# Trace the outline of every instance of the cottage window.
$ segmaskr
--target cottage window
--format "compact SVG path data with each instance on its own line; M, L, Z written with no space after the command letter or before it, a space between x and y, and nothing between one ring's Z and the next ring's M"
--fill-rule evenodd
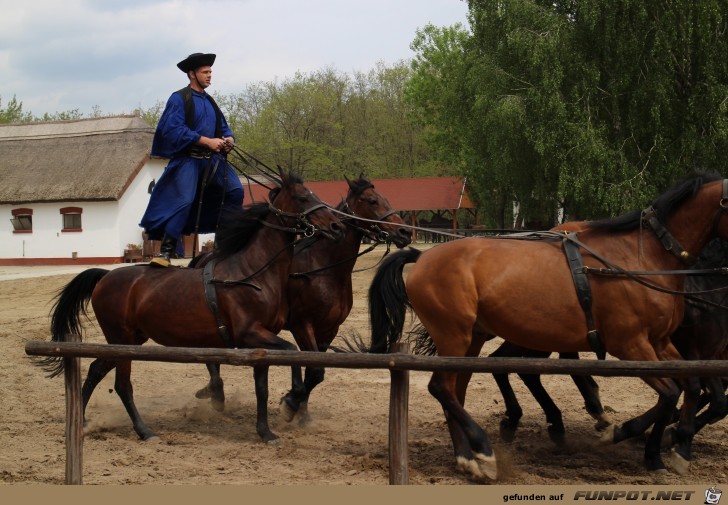
M14 233L32 233L32 218L33 210L25 208L11 210L12 218L10 220L13 226Z
M82 219L81 221L82 208L76 207L67 207L59 209L63 219L63 225L62 232L75 232L82 231Z

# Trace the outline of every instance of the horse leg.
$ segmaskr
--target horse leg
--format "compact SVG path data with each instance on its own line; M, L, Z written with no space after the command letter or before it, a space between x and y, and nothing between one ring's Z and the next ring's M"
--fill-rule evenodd
M97 386L103 379L117 364L113 361L109 361L100 359L96 359L90 365L86 380L84 382L82 389L82 405L84 420L84 424L86 421L86 408L93 392Z
M700 379L696 377L690 377L680 381L684 390L684 399L683 404L680 410L680 418L674 433L675 446L673 448L670 459L671 465L678 473L682 475L686 474L689 468L689 463L692 459L691 451L692 445L692 441L696 432L696 418L698 401L700 394Z
M305 381L304 379L305 393L301 400L299 411L299 423L304 424L310 422L311 418L308 411L308 402L311 392L320 384L324 381L325 373L325 368L319 367L307 367L305 373ZM317 338L317 348L318 352L325 352L327 351L338 332L338 326L335 330L321 337Z
M664 432L669 422L680 395L680 389L674 380L667 378L643 377L645 382L658 392L658 401L656 405L643 414L624 423L620 426L612 425L606 429L602 439L616 444L624 440L638 436L646 432L651 424L653 427L645 446L645 465L649 471L666 471L660 453L661 443Z
M600 432L603 431L613 424L613 420L605 411L601 402L599 394L599 389L598 385L591 376L571 376L575 384L584 398L586 411L596 420L595 429Z
M308 396L307 389L304 383L301 367L292 367L292 381L291 388L281 400L280 407L282 413L287 422L292 421L299 411L301 404L307 400ZM290 330L301 351L307 351L314 352L319 350L316 344L315 330L310 319L304 319L296 321L291 324Z
M696 425L695 427L696 433L708 424L712 424L724 418L728 415L728 396L725 395L725 388L723 382L720 378L711 378L705 380L706 384L707 394L701 395L698 406L698 410L702 409L707 403L708 409L696 417Z
M214 409L221 412L224 410L225 397L223 381L220 374L220 364L208 363L206 365L210 376L210 380L206 386L196 392L195 396L200 399L207 398L211 398L211 403Z
M292 421L298 412L300 408L302 398L305 396L305 387L303 379L302 370L301 366L291 366L291 389L285 394L280 403L280 410L286 422Z
M548 433L551 440L559 446L563 446L565 442L565 428L563 422L562 414L560 410L543 386L539 375L529 374L518 374L522 380L541 407L546 416ZM542 357L542 352L537 354Z
M546 416L549 436L557 445L563 445L565 430L561 412L543 386L539 375L527 374L519 374L519 376L541 407ZM501 433L507 441L511 441L522 415L522 411L510 384L507 374L493 374L506 403L506 419L501 421ZM505 341L492 355L506 357L547 357L550 353L530 350Z
M429 391L440 403L444 411L452 436L454 432L453 441L458 468L478 478L486 477L493 480L497 478L496 459L488 441L486 433L472 418L465 410L459 401L455 392L458 373L450 372L434 372L428 386ZM468 444L462 444L460 429ZM455 422L459 426L452 426Z
M611 425L601 439L615 443L643 434L652 424L652 429L646 441L644 459L648 471L666 472L660 453L664 432L672 417L677 405L681 391L679 384L671 378L657 377L642 377L643 381L658 393L658 400L656 405L640 416L626 422L619 426ZM682 359L675 347L668 341L664 348L659 354L651 344L644 338L626 352L613 352L615 356L622 360L651 361L674 359Z
M268 412L267 408L268 394L268 366L259 365L254 367L254 376L255 390L257 405L257 409L256 430L258 434L266 444L280 438L270 430L268 422Z
M298 414L300 424L306 424L310 422L311 418L308 409L308 400L311 392L317 385L323 382L325 374L325 368L317 367L307 367L305 373L305 377L304 381L305 391L304 395L300 403Z
M280 438L270 430L268 422L268 372L269 366L265 365L258 365L254 367L254 378L257 407L256 429L263 442L268 443ZM261 330L260 332L248 336L246 344L252 348L270 349L277 350L297 350L295 345L279 337L273 333Z
M612 420L605 411L601 402L599 392L599 387L595 380L590 376L580 376L572 375L571 377L583 397L585 404L585 408L590 415L596 420L595 429L600 432L604 431L607 427L613 424ZM579 359L578 353L559 353L560 359Z
M453 449L459 469L467 473L470 472L468 462L474 461L474 457L467 437L461 426L453 417L449 416L448 412L443 407L443 411L446 418L448 428L453 444ZM456 382L456 392L458 400L464 406L465 397L465 393L472 374L457 373Z
M500 435L503 440L510 442L514 441L516 431L523 412L512 388L507 374L495 374L494 372L493 377L503 397L506 409L505 414L505 418L500 421ZM504 343L490 355L493 357L504 357L511 356L511 351L514 345L504 341Z
M132 421L133 425L135 431L142 440L148 440L156 436L154 432L146 426L136 408L133 397L133 388L130 380L131 366L131 361L125 360L117 362L116 368L115 389Z

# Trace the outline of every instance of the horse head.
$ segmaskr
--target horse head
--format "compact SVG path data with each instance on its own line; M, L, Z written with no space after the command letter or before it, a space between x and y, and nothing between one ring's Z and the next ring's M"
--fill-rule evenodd
M346 198L346 204L353 215L362 219L358 223L367 233L372 240L393 243L399 248L409 245L412 240L412 232L404 226L404 221L390 205L387 199L377 191L372 183L361 174L357 180L352 181L345 177L350 189Z
M308 236L318 233L333 240L339 240L344 234L344 225L334 214L331 209L318 198L304 183L301 177L293 173L288 173L279 168L280 186L270 191L269 198L269 212L276 217L281 225L291 228Z

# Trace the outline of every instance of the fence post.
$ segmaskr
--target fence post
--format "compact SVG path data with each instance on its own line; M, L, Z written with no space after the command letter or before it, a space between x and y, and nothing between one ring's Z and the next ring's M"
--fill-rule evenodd
M82 394L81 381L80 358L74 357L72 358L63 358L64 364L66 411L66 425L65 429L66 441L66 484L82 484L83 427Z
M409 389L409 370L390 370L391 382L390 392L389 427L389 483L396 485L405 485L409 484L408 465L408 411ZM410 349L408 343L397 343L392 346L392 353L409 354Z

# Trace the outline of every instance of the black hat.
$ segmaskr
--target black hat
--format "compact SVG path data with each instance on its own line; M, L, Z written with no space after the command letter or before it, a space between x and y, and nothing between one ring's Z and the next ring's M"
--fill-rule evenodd
M217 55L213 54L193 53L183 60L176 65L181 70L186 73L197 68L204 66L212 66Z

